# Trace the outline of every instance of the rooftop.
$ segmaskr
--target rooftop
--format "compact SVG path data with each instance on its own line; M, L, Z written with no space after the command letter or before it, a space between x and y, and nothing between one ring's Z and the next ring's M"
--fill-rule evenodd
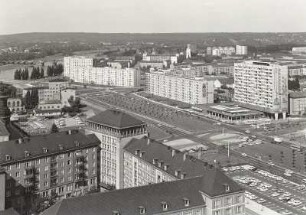
M6 128L6 127L3 121L1 119L0 121L0 136L9 136L10 134Z
M306 92L292 92L289 94L289 98L306 98Z
M118 110L107 110L87 119L87 121L93 122L96 123L110 127L118 129L128 128L138 126L144 125L146 123L130 115L125 113Z
M204 162L193 157L183 153L169 146L163 144L159 142L146 138L141 139L133 139L126 145L124 149L135 156L139 157L140 152L143 152L143 155L141 157L143 160L154 165L162 170L175 177L176 171L180 171L180 175L176 176L178 178L180 178L182 174L185 174L184 178L188 178L203 175L208 168L208 164ZM153 159L156 159L156 164L153 164ZM163 168L167 165L167 169L166 172ZM160 166L157 166L160 162L164 163ZM138 149L139 154L135 154Z
M75 150L92 146L97 146L101 143L94 134L86 135L76 130L77 131L55 133L47 135L30 137L24 138L23 139L7 141L0 144L0 163L1 165L18 161L23 160L34 159L38 157L49 155L63 151Z
M124 189L108 192L92 194L87 196L65 199L51 207L42 213L44 215L68 215L95 214L106 215L113 214L114 211L124 214L130 215L139 214L140 207L145 209L145 214L153 214L166 213L163 210L162 204L167 204L168 208L168 212L191 208L199 206L205 207L205 202L203 198L202 193L212 196L242 192L245 192L240 186L226 176L220 171L216 169L210 169L205 172L205 175L188 179L161 183L138 187ZM225 191L226 184L229 188L229 191ZM189 204L185 205L185 200L188 200Z

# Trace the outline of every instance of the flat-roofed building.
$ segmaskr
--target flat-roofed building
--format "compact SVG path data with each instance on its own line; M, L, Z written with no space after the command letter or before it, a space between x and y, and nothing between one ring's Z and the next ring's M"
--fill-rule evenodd
M247 107L256 109L263 112L274 115L275 119L278 119L278 114L283 112L283 118L285 118L288 111L288 66L277 63L270 62L250 61L246 61L241 63L235 63L234 74L234 100L240 104Z
M151 93L155 95L167 98L184 102L191 104L202 104L213 103L214 100L213 95L214 92L213 81L206 80L204 77L189 77L185 75L180 71L165 70L163 71L152 71L149 73L147 73L147 82L148 84L147 89L148 93Z
M101 67L93 67L93 58L77 57L64 57L64 76L65 76L76 82L87 84L92 84L112 86L131 87L136 87L140 85L140 71L136 69L132 68L123 68Z
M289 94L289 114L292 115L304 115L306 112L306 92L293 92Z
M240 45L236 45L236 55L247 55L248 53L248 47L246 46Z

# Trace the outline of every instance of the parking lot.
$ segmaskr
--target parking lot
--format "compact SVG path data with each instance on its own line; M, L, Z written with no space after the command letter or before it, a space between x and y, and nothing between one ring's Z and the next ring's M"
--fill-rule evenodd
M306 184L298 184L286 179L281 176L272 174L266 171L258 169L250 165L241 165L243 166L238 166L226 168L222 168L230 177L240 184L247 190L246 197L254 201L282 214L301 214L301 215L306 213Z

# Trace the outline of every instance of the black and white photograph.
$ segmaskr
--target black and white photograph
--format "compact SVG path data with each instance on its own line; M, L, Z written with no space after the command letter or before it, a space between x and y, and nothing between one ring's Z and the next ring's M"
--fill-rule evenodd
M306 215L306 0L0 0L0 215Z

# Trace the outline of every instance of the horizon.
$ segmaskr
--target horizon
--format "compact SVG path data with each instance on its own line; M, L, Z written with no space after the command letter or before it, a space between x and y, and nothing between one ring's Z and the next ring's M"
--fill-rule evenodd
M59 5L55 1L49 0L0 0L0 35L7 35L36 32L60 32L113 33L153 33L157 32L162 33L214 33L263 32L276 32L280 33L291 32L306 32L306 26L302 20L306 20L306 5L304 0L295 0L293 4L290 0L192 0L188 1L182 0L114 0L110 1L104 0L88 0L85 2L81 0L62 0Z
M287 31L289 32L282 31L284 32L279 31L271 32L227 32L76 32L58 32L54 31L56 32L24 32L9 34L0 34L0 36L8 36L26 34L302 34L306 33L306 31L297 32L293 31Z

